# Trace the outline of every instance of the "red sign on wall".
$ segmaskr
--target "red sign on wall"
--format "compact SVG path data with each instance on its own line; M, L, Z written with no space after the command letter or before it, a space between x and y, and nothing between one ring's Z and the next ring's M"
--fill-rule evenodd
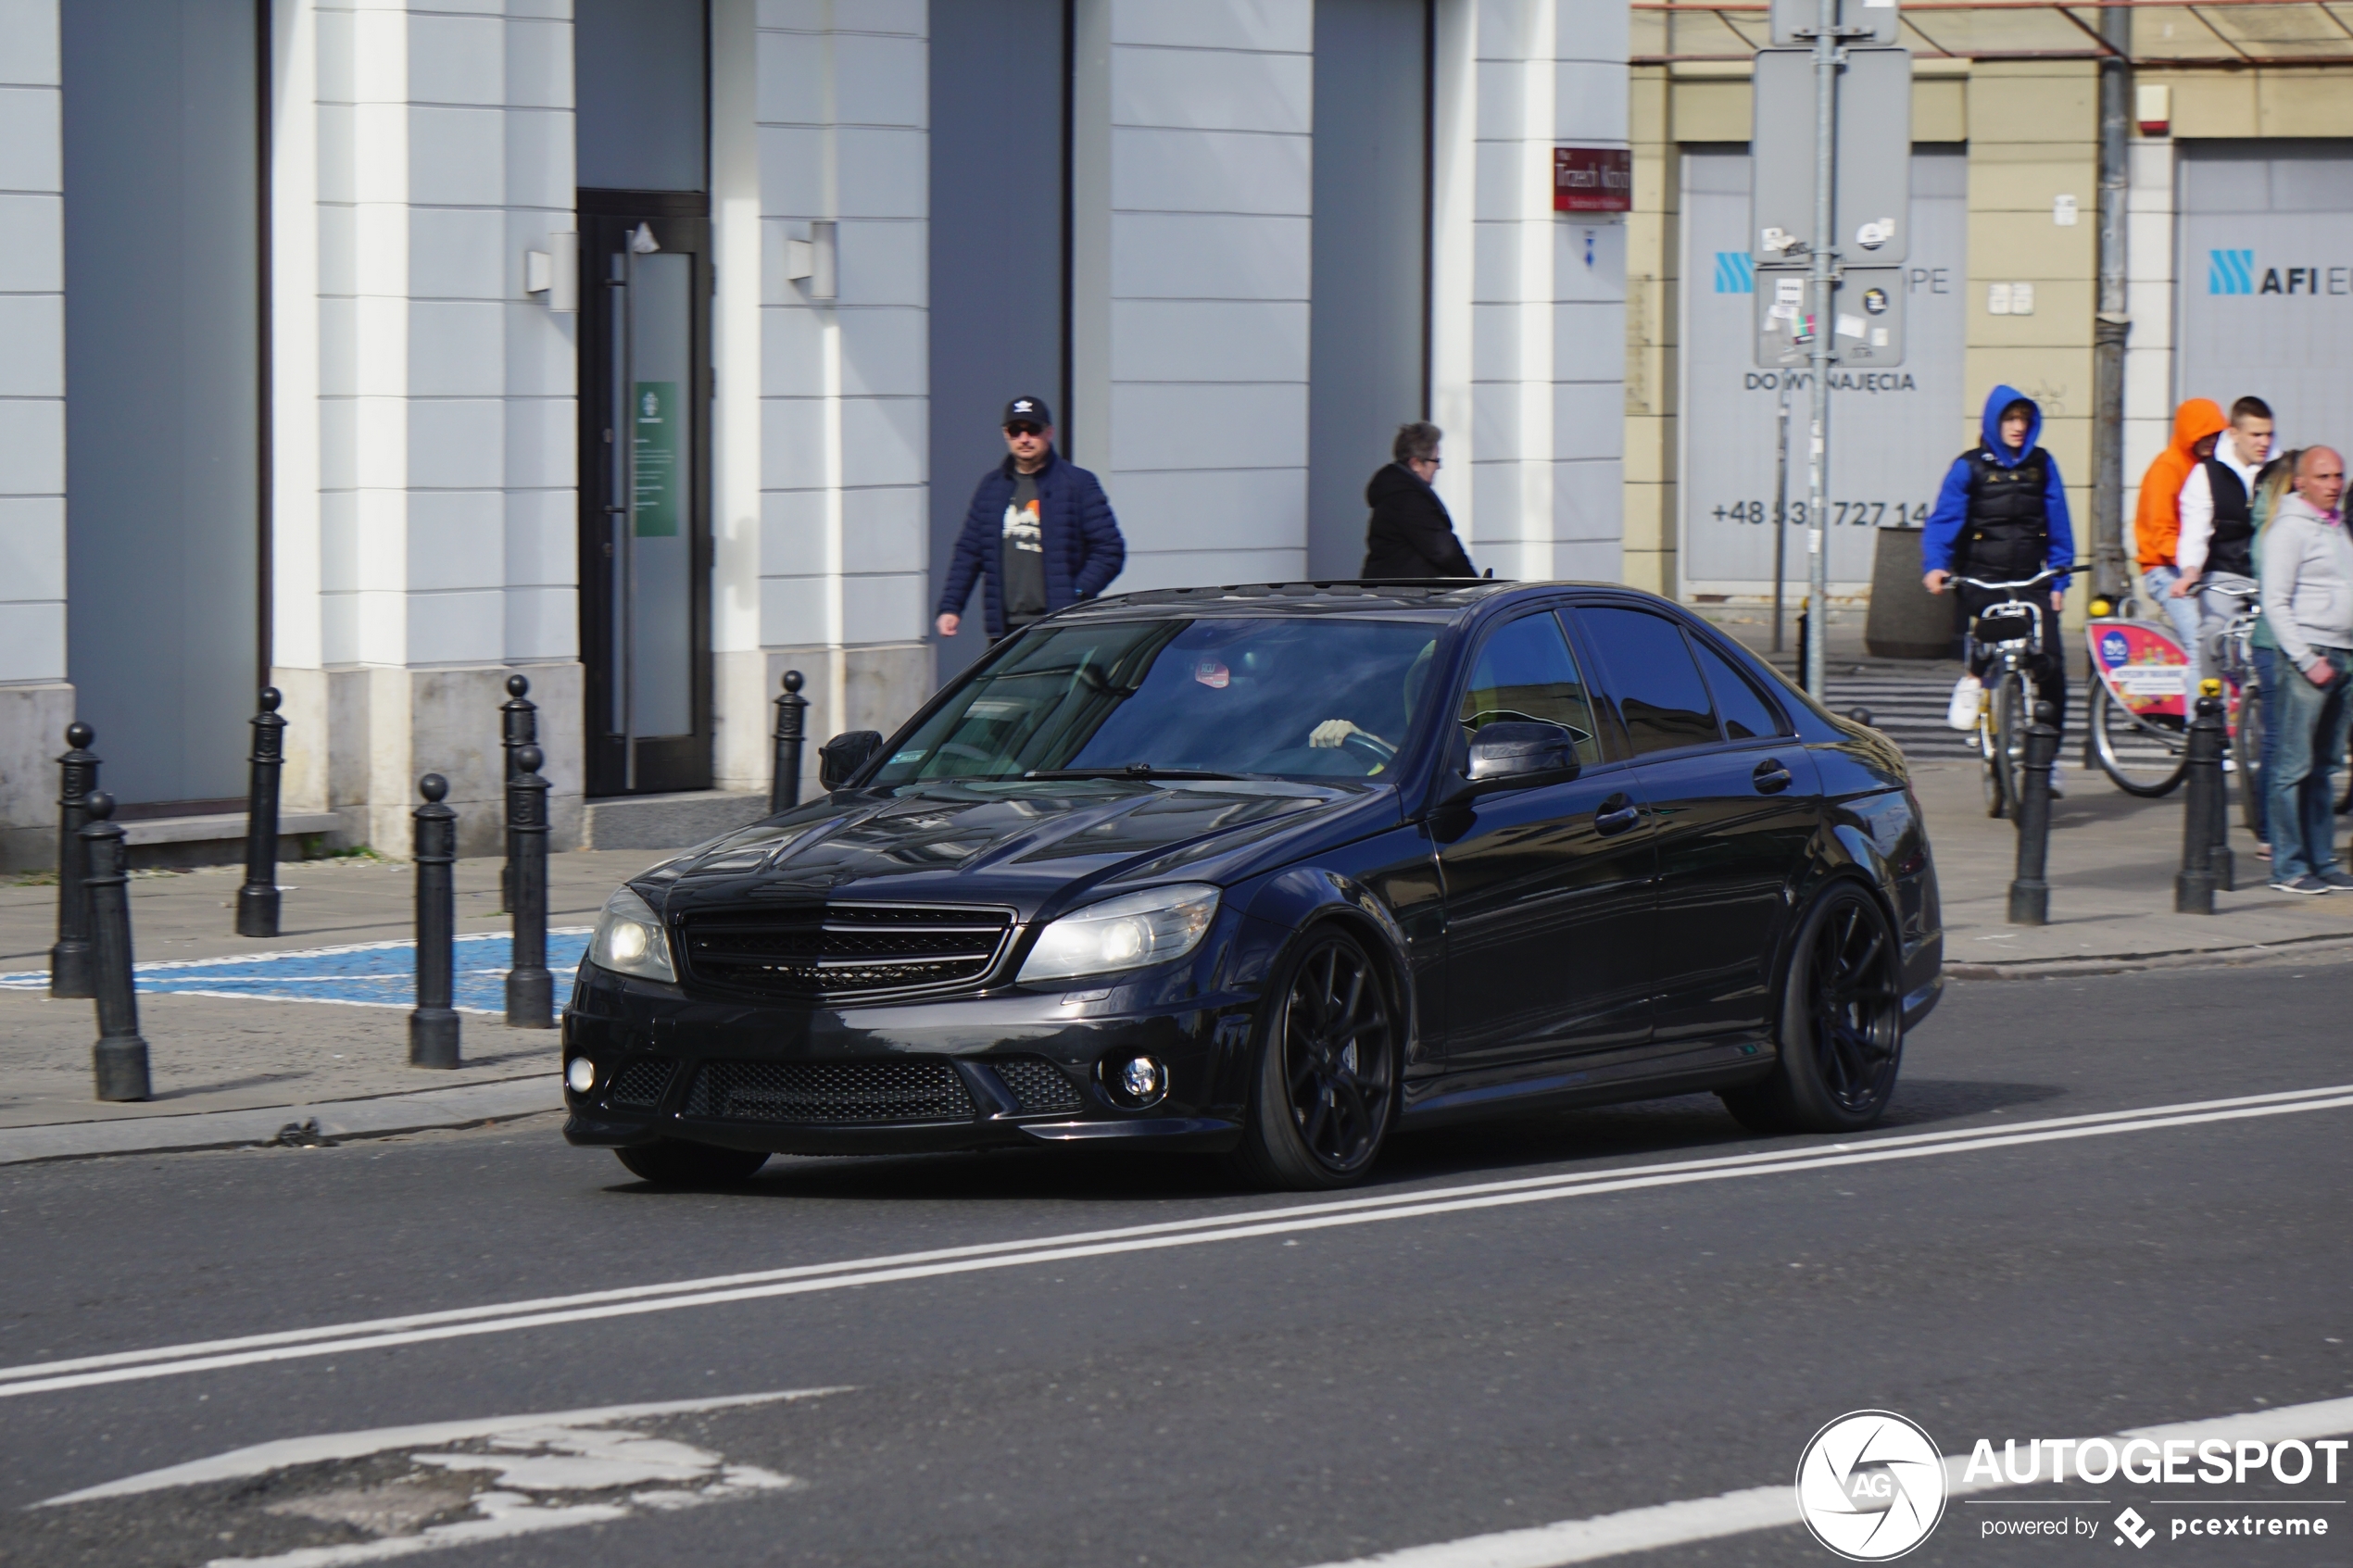
M1632 208L1631 155L1629 149L1557 146L1554 151L1553 209L1564 212L1628 212Z

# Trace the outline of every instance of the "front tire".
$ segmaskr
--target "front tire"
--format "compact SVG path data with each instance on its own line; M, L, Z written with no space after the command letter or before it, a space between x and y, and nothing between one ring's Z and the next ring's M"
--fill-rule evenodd
M1741 1124L1756 1131L1847 1133L1872 1126L1884 1113L1899 1072L1904 1039L1899 950L1894 932L1877 901L1852 882L1834 884L1816 900L1802 922L1785 965L1780 1031L1780 1059L1772 1077L1719 1096Z
M2022 678L2014 671L2004 673L1994 687L1981 729L1981 746L1985 766L1985 790L1988 816L1998 819L2012 816L2019 798L2019 775L2022 756L2022 734L2027 717L2027 704Z
M1241 1143L1227 1160L1235 1174L1255 1187L1317 1191L1353 1185L1370 1172L1395 1118L1399 1095L1401 1030L1390 988L1379 965L1360 940L1343 926L1327 923L1313 929L1284 964L1265 994L1275 1004L1262 1010L1257 1034L1250 1110Z
M616 1156L633 1175L656 1185L698 1187L729 1185L747 1180L767 1161L769 1154L664 1139L651 1144L614 1149Z

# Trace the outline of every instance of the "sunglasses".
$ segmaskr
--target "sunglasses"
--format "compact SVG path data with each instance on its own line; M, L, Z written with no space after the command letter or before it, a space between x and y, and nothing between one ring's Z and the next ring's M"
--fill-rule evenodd
M1004 427L1007 434L1011 436L1036 436L1044 434L1044 427L1037 424L1026 422L1014 422Z

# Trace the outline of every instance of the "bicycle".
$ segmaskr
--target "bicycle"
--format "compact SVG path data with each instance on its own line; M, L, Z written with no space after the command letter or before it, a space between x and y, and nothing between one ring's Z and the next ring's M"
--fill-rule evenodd
M2185 776L2190 694L2185 690L2186 656L2171 635L2151 622L2097 618L2085 627L2092 669L2087 720L2093 759L2119 788L2142 798L2160 797L2174 791ZM2251 833L2259 827L2264 697L2250 640L2261 616L2257 588L2213 584L2208 590L2240 601L2226 628L2217 676L2221 682L2232 760L2240 778L2241 815Z
M2008 818L2019 799L2019 779L2024 758L2024 729L2032 721L2038 693L2028 663L2043 653L2042 605L2019 596L2084 568L2081 565L2049 568L2029 579L2000 583L1955 575L1953 583L2011 596L1978 609L1969 633L1973 665L1976 652L1990 649L1998 666L1988 670L1975 734L1982 759L1988 816Z

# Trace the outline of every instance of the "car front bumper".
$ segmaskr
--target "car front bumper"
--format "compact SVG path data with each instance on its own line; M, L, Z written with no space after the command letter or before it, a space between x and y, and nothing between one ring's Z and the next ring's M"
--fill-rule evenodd
M563 1020L565 1066L584 1056L597 1067L596 1085L585 1095L565 1087L568 1142L617 1148L669 1138L737 1148L799 1154L904 1153L1114 1140L1215 1151L1237 1142L1246 1098L1251 997L1193 995L1181 975L1050 993L1018 992L853 1007L711 1000L585 965ZM1106 1081L1107 1071L1139 1054L1153 1056L1167 1071L1167 1094L1151 1106L1122 1105ZM929 1101L912 1116L875 1085L921 1083ZM727 1088L747 1081L786 1085L777 1092Z

